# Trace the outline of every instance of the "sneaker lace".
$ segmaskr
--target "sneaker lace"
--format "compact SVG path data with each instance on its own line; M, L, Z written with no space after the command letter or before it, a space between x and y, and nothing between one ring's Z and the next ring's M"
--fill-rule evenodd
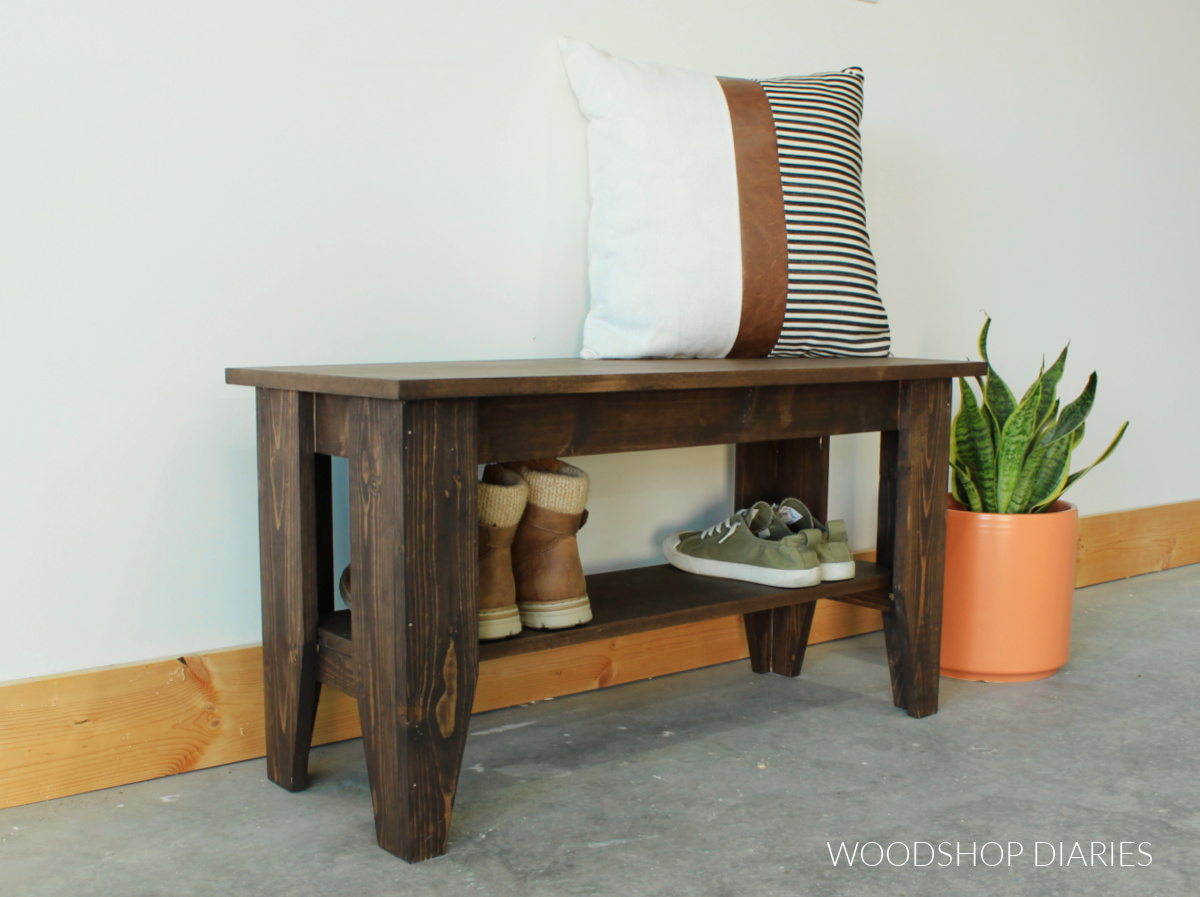
M705 539L725 532L718 540L718 544L721 544L732 535L737 528L744 525L744 521L739 515L743 512L739 512L725 520L711 526L701 532L701 539Z

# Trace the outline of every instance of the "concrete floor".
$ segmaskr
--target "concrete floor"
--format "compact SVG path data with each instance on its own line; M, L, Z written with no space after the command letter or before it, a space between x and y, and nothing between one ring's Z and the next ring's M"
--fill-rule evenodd
M1200 565L1078 591L1072 661L1059 675L1038 683L996 686L943 679L939 714L917 721L892 708L882 636L873 634L813 648L801 679L752 675L744 662L473 717L447 856L411 866L376 848L361 745L357 740L314 750L312 788L294 796L268 782L260 760L0 812L0 895L172 895L564 895L921 895L1194 895L1200 892L1200 719L1195 682L1200 664ZM890 844L890 857L875 866L832 864L828 844ZM1108 843L1125 841L1127 867L1109 865ZM906 856L915 842L944 843L945 854L917 844L918 868ZM1077 841L1086 857L1061 864ZM1104 852L1093 862L1091 841L1104 842ZM879 847L867 846L865 860L878 862ZM970 850L989 844L972 864Z

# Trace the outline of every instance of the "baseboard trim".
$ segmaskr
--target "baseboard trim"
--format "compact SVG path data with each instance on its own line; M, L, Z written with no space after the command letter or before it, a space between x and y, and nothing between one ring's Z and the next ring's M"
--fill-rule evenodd
M1080 517L1077 553L1076 586L1081 587L1130 577L1200 562L1200 500L1155 506L1128 511Z
M0 807L15 806L264 756L261 647L256 645L0 684ZM659 631L482 663L474 713L660 676L748 657L741 617L731 617ZM1076 585L1083 586L1200 562L1200 500L1081 518ZM811 640L812 644L880 629L879 612L832 602L818 603ZM322 694L314 740L318 745L360 735L355 701L327 687Z

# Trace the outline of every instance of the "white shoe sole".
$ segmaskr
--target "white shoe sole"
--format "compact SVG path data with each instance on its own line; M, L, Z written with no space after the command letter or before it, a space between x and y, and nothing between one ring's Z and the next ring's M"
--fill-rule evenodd
M820 568L822 581L840 581L853 579L856 574L855 561L848 561L842 562L821 563Z
M583 624L593 620L588 596L583 596L551 602L530 602L518 604L521 623L527 627L537 629L554 629L567 628Z
M481 610L479 616L479 632L478 637L480 641L487 641L505 638L519 634L522 628L522 624L518 610L515 605L501 608L488 610Z
M677 532L667 537L663 544L663 553L670 564L684 571L701 575L745 581L778 588L800 588L814 586L823 581L820 566L806 569L777 569L695 557L679 552L677 548L681 533Z

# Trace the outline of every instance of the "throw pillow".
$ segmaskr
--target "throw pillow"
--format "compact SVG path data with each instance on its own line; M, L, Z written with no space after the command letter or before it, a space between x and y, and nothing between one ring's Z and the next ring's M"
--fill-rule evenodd
M888 320L878 293L862 193L860 132L864 75L860 69L760 80L720 78L657 64L625 60L574 39L559 42L569 79L587 121L590 187L589 256L590 310L584 323L583 358L888 355Z

